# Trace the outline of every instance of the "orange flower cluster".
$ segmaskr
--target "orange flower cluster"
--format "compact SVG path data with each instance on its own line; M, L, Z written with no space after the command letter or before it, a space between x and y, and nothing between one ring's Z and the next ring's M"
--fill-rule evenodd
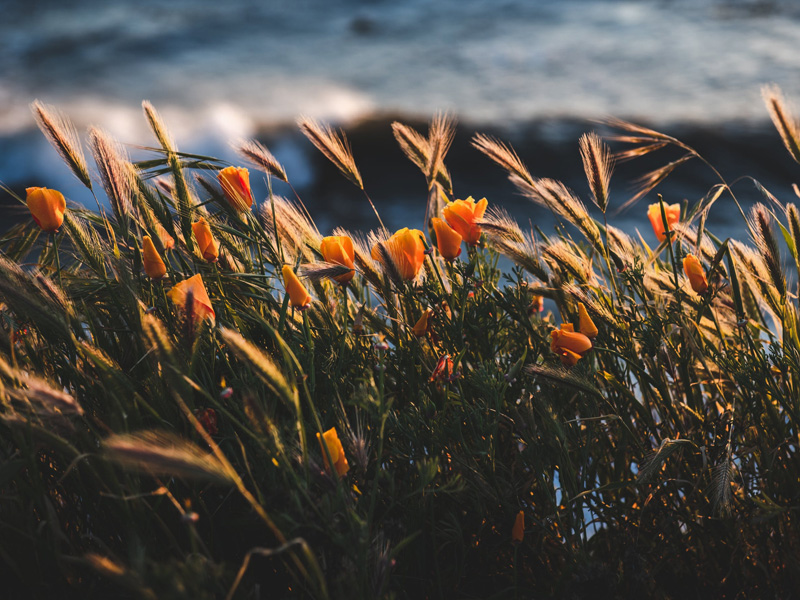
M564 365L570 367L574 365L593 348L592 339L598 334L598 330L589 316L583 303L578 303L580 333L576 332L572 323L564 323L560 328L551 331L551 351L557 354Z

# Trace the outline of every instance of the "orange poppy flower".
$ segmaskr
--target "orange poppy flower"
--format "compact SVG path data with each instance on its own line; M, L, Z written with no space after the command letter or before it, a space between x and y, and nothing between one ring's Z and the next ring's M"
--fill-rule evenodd
M200 273L178 283L169 291L168 295L174 304L183 309L185 308L187 299L190 292L192 293L193 301L193 312L201 319L210 318L214 323L215 317L215 312L212 306Z
M349 467L342 445L335 428L331 428L323 433L321 437L319 433L316 434L321 447L325 469L330 473L330 465L327 454L323 445L323 439L338 476L341 477L348 473Z
M143 236L143 260L145 273L152 279L160 279L164 277L167 270L164 262L159 255L150 236Z
M461 235L464 242L471 245L476 245L482 233L481 228L474 223L483 218L488 202L485 197L476 203L472 197L469 197L465 200L455 200L443 208L443 215L449 226Z
M310 304L311 298L306 289L292 269L289 265L283 265L282 272L286 291L289 296L291 306L301 311L307 308Z
M325 261L335 264L341 265L351 269L351 272L334 277L334 280L341 285L343 285L350 282L355 274L354 267L354 249L352 239L347 236L327 236L322 239L320 246L320 250Z
M225 196L230 205L238 212L243 212L250 209L253 201L249 179L249 172L246 168L240 167L230 166L223 169L218 173L217 178L223 190Z
M703 267L699 260L693 254L687 254L683 261L683 265L685 273L690 282L691 287L696 293L701 294L705 293L709 287Z
M387 240L382 242L394 266L402 279L407 280L412 280L416 278L423 264L425 256L425 250L423 242L424 235L420 230L405 228L398 231ZM382 262L383 258L376 244L371 251L372 260Z
M680 221L680 217L681 209L678 203L670 205L664 204L664 213L666 217L666 225L662 217L660 203L656 203L649 205L647 215L651 223L654 232L659 241L662 242L666 240L666 230L673 230L674 226Z
M462 236L454 229L441 219L437 217L433 217L432 222L436 237L437 246L441 255L446 260L451 261L458 257L461 252L461 248Z
M219 253L219 245L214 238L208 223L202 216L198 221L192 224L192 228L194 236L197 241L201 254L206 261L212 263L218 259Z
M26 202L35 222L39 225L41 229L47 232L54 232L62 225L66 206L66 202L64 196L58 191L42 187L31 187L26 189Z
M572 324L566 323L559 329L554 329L551 333L551 351L559 355L562 362L565 366L574 366L582 356L592 348L592 342L585 334L581 333L575 332Z

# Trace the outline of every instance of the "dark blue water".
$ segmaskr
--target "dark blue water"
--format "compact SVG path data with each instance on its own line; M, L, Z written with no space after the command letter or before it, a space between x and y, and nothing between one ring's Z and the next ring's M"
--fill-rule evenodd
M64 109L81 129L93 123L132 145L153 143L141 116L140 101L147 97L160 109L182 149L234 159L227 142L240 137L262 134L312 206L316 201L323 226L340 219L332 201L345 202L344 214L354 213L344 191L332 197L311 146L285 129L300 113L350 126L364 119L391 115L407 120L426 119L437 110L450 109L465 126L461 147L465 165L448 163L465 184L457 187L460 196L492 194L502 203L514 193L486 161L479 164L467 154L469 130L489 129L515 142L546 164L530 166L538 176L573 176L578 189L577 131L564 123L586 123L585 131L595 127L590 120L612 115L642 121L672 131L712 131L720 143L709 150L742 174L761 170L765 152L785 170L780 142L772 140L748 153L742 146L754 131L768 132L760 90L764 83L778 83L788 97L800 100L800 3L790 1L704 0L560 0L370 0L297 0L289 2L194 0L81 0L73 1L3 1L0 23L0 180L13 187L34 182L61 189L79 202L86 198L34 129L28 106L35 97ZM421 202L413 168L401 168L399 177L388 170L404 158L383 137L365 133L359 147L376 166L369 182L375 195L384 198L389 220L399 227L411 217L406 206ZM709 181L694 175L671 190L675 196L700 197ZM783 171L763 174L782 193L790 188ZM396 180L394 193L379 189L387 179ZM621 184L617 195L621 203L630 192ZM564 161L549 166L546 158L563 155ZM732 154L724 147L729 141L739 148ZM369 226L368 213L357 224ZM394 201L415 195L397 207Z

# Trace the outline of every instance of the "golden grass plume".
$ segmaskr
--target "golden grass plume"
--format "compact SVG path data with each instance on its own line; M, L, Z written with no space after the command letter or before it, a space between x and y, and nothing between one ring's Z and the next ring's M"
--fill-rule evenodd
M762 95L774 125L779 133L787 149L795 161L800 163L800 128L797 121L787 108L786 103L779 87L774 85L762 87Z
M149 430L128 434L115 434L105 439L103 446L108 457L124 467L157 475L173 476L181 478L208 480L223 484L235 484L228 471L213 453L207 453L193 443L170 432Z
M36 99L31 106L37 125L73 173L87 188L92 189L92 183L80 140L76 131L70 120L54 107L44 104Z
M348 141L343 132L334 130L329 126L309 117L301 117L298 121L298 125L301 131L323 155L335 165L344 175L350 181L360 189L364 189L362 178L354 160Z
M239 155L254 166L262 170L269 175L274 176L280 180L288 183L288 179L284 168L270 151L264 146L256 140L243 140L234 146Z

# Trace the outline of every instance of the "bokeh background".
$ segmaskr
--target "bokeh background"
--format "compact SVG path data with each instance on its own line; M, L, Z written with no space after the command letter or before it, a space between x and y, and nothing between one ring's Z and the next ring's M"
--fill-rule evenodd
M788 98L800 101L800 3L793 0L308 0L279 1L157 0L4 0L0 28L0 182L21 194L29 184L61 189L72 201L94 204L36 129L28 105L35 99L60 107L82 131L90 124L103 127L129 146L135 159L149 156L141 147L154 144L141 114L141 99L150 99L166 119L181 150L236 160L229 143L243 137L258 137L276 154L325 234L336 224L363 230L377 225L361 194L340 177L296 130L294 119L302 113L346 128L367 188L389 226L422 225L425 201L425 179L394 144L389 123L396 119L421 127L438 110L449 110L458 117L459 129L448 162L458 197L487 196L492 204L504 205L521 221L546 228L552 218L518 196L501 171L468 144L473 131L492 133L513 143L535 176L561 178L583 198L589 197L578 154L578 137L588 130L609 131L597 121L613 115L657 128L693 144L731 180L747 175L756 177L782 201L796 199L790 187L800 173L771 127L759 92L764 84L777 83ZM690 164L658 188L668 201L697 200L716 182L708 170ZM744 225L729 201L719 201L708 224L720 236L744 234ZM620 164L612 181L612 206L620 206L632 195L631 179L650 165ZM653 242L643 210L653 195L638 206L611 218L614 223ZM0 215L5 226L28 216L22 207L5 194ZM745 204L762 199L754 185L744 178L735 185ZM257 197L267 194L263 179L253 176ZM665 154L655 165L676 157ZM277 193L290 193L276 183Z

